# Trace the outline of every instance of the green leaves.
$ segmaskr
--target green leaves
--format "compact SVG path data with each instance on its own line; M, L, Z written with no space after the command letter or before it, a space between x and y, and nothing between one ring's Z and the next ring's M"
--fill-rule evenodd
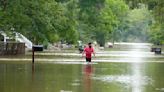
M4 11L0 11L0 21L1 19L0 28L3 29L5 31L11 31L10 29L13 27L16 29L14 30L20 32L25 35L32 41L37 44L39 43L41 44L47 42L53 42L51 43L61 40L70 40L71 35L74 35L71 40L72 43L76 41L72 41L73 39L77 40L77 33L75 28L76 26L76 7L71 7L74 6L75 6L74 0L70 0L67 2L63 3L57 2L53 0L29 0L25 2L21 0L16 0L14 1L8 1L8 6L6 10ZM64 35L67 34L67 36Z
M70 43L76 43L79 39L85 42L93 41L95 40L103 46L107 40L117 40L121 39L121 35L127 37L126 32L133 34L138 37L138 35L148 33L144 30L149 30L150 22L152 21L152 17L149 9L152 9L157 23L162 25L160 26L162 29L163 21L162 13L163 9L162 7L163 1L147 0L149 1L143 0L140 2L137 0L133 0L134 2L132 2L133 8L128 2L129 6L125 3L124 1L130 2L131 0L24 0L26 1L20 0L6 0L7 3L1 3L0 10L0 29L6 31L12 31L11 28L13 28L17 31L23 34L36 44L48 43L52 43L63 40ZM138 2L148 4L148 8L141 8L142 4L138 4ZM133 11L128 8L130 6ZM158 3L162 1L162 4ZM150 5L154 5L151 8ZM137 4L133 3L137 2Z
M89 39L96 40L101 46L105 46L104 45L107 39L111 39L110 34L117 28L119 24L122 20L122 18L121 17L125 15L128 10L128 6L121 0L106 0L99 2L99 0L96 1L92 0L90 1L86 0L82 0L80 3L80 22L79 28L81 29L78 31L85 31L79 33L88 33L86 34L79 34L81 35L85 35L89 34L90 35L86 37ZM83 26L88 27L84 29L80 26Z
M149 21L149 24L148 24L151 31L147 31L151 33L148 34L152 34L149 37L150 41L156 44L158 43L162 44L164 40L163 35L162 37L163 33L162 35L164 28L163 29L164 23L164 16L163 18L164 10L164 0L124 0L127 1L127 2L132 9L133 9L137 7L138 9L141 5L145 4L147 6L151 13L148 15L151 15L152 16L154 20L152 21L146 20ZM148 17L147 20L149 17L147 15L144 17ZM142 26L143 28L143 25ZM152 26L154 27L151 27Z
M151 38L150 36L150 41L154 43L155 44L164 44L164 29L163 31L164 28L162 28L162 25L158 24L154 24L151 29L150 34Z
M149 10L143 5L142 7L133 9L134 10L129 11L129 12L126 19L126 23L127 27L125 32L122 33L124 33L123 36L123 40L126 41L139 42L143 42L147 41L148 36L148 32L150 28L149 23L150 25L150 21L154 20L153 19Z

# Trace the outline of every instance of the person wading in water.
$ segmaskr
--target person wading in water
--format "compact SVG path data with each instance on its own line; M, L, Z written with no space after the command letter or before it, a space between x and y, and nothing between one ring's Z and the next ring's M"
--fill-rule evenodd
M86 61L87 62L91 62L92 56L92 54L95 56L94 48L93 48L91 43L88 43L88 46L85 47L82 53L82 56L83 58L85 53Z

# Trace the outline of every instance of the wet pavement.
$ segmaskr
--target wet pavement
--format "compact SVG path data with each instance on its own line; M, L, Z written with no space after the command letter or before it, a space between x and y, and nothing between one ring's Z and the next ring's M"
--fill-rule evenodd
M0 92L163 92L164 90L164 62L164 55L156 55L150 51L150 44L123 44L117 48L121 50L112 50L98 51L95 58L93 58L93 63L86 63L84 58L82 59L80 53L36 53L37 57L35 60L35 65L31 64L31 57L26 58L0 57ZM60 57L55 57L55 55L60 55ZM72 56L68 58L67 56ZM62 54L62 58L61 55Z

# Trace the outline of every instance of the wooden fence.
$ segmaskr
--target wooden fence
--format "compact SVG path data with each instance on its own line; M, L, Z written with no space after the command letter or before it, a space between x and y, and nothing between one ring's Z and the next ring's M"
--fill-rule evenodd
M13 42L9 42L3 43L5 42L0 42L0 55L24 55L25 53L25 43Z

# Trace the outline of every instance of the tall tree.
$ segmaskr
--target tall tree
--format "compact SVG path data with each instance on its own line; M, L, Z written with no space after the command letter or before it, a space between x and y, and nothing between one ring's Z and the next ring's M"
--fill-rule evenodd
M150 37L149 37L151 42L155 43L159 43L162 44L161 41L162 43L164 39L162 38L164 37L160 37L163 35L159 34L163 32L164 20L163 13L164 15L164 0L125 0L127 3L132 9L138 7L142 4L143 4L147 5L149 10L152 11L153 16L155 20L155 21L152 22L152 25L150 33ZM159 39L156 39L157 38Z
M136 8L130 11L129 11L128 15L126 19L126 23L127 27L123 33L124 42L125 41L131 41L136 42L134 41L140 42L144 42L148 40L147 37L148 39L148 33L150 29L151 23L153 18L152 18L151 14L145 5L141 5L140 8Z
M79 16L80 24L81 24L79 28L80 28L80 31L84 31L84 33L90 34L89 37L91 39L95 39L101 46L105 46L104 45L107 39L111 38L109 37L111 33L117 26L122 19L121 17L123 16L128 9L128 6L121 0L106 0L102 1L98 0L94 1L94 0L89 1L81 0L80 5L81 8L80 13L80 18ZM84 30L81 26L83 26L88 27Z

